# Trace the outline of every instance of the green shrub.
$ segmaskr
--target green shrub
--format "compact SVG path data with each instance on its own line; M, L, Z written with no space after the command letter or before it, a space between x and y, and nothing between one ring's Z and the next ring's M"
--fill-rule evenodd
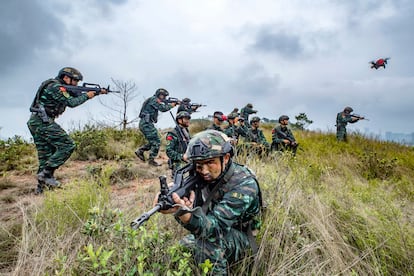
M34 159L35 155L35 150L34 145L26 141L20 136L14 136L13 138L9 138L6 140L0 140L0 171L3 173L7 171L27 169Z
M125 220L122 213L118 210L102 209L98 207L90 208L88 219L84 225L82 232L90 238L85 240L85 244L82 251L78 253L78 257L72 269L73 273L81 275L91 273L95 274L116 275L194 275L192 271L196 268L194 262L190 253L185 249L176 243L175 238L169 231L160 230L152 224L147 224L137 230L133 230ZM207 275L210 270L204 265L203 275Z
M73 130L70 134L77 147L71 158L74 160L94 160L98 159L115 160L122 160L134 157L134 152L137 147L145 142L145 140L142 134L139 130L130 129L122 130L118 130L114 128L106 127L100 127L92 125L85 125L82 130Z

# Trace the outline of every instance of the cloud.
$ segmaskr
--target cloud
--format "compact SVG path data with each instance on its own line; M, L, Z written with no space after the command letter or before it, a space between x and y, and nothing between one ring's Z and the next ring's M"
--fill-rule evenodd
M275 26L263 26L256 34L254 43L250 47L251 50L265 53L270 54L276 54L284 58L296 58L301 57L304 53L304 48L300 40L300 37L294 34L289 34L288 32L275 30Z
M54 47L57 44L62 42L65 31L65 27L60 18L53 14L53 10L48 9L47 6L42 5L40 0L35 0L31 1L3 1L0 11L0 58L2 61L0 64L0 73L5 73L12 70L17 67L26 63L32 59L38 49L46 49Z

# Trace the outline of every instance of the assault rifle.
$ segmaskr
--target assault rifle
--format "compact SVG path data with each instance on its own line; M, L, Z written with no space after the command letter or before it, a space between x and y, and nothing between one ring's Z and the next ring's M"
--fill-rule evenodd
M200 107L206 107L206 105L202 104L194 103L190 103L190 107L194 110L198 109Z
M365 120L369 121L369 119L368 119L363 116L356 114L350 114L350 116L358 119L359 120Z
M158 203L149 211L144 213L140 216L131 222L130 225L133 229L137 229L155 213L161 210L167 210L175 206L175 204L172 198L172 193L177 193L180 198L184 196L189 197L191 191L199 188L198 185L199 179L195 171L194 167L192 162L176 171L174 178L174 183L170 190L166 181L166 176L159 176L160 184L160 193L158 199Z
M298 144L295 140L290 137L285 133L280 130L277 129L276 132L279 137L281 136L282 138L287 140L289 141L291 146L293 147L297 147L298 145Z
M177 98L170 97L168 98L167 98L163 101L166 103L173 103L180 104L181 102L182 101Z
M87 83L83 83L83 85L81 86L63 85L72 97L77 97L89 91L94 91L96 96L97 95L101 94L102 89L107 91L107 93L121 93L120 91L116 91L110 90L109 84L107 88L102 88L99 84Z

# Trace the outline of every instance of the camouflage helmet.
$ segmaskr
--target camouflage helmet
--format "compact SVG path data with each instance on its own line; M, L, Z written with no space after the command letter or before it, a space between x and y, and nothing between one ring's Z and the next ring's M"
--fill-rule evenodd
M250 103L249 102L246 106L249 108L253 108L253 105Z
M349 114L349 113L353 112L353 111L352 107L347 106L347 107L344 108L344 112Z
M283 120L289 120L289 117L286 115L281 115L283 116L280 116L278 121L279 121L280 124Z
M205 130L195 135L190 141L187 148L186 155L192 161L203 160L223 156L229 152L232 157L234 152L229 138L224 133L214 130Z
M185 98L181 100L183 101L182 102L188 103L192 101L191 100L190 98Z
M255 116L256 117L252 117L252 119L250 121L251 125L253 122L260 122L261 119L259 117Z
M238 117L238 114L233 112L227 115L227 119L234 119Z
M165 97L169 96L169 92L165 89L164 88L160 88L156 90L155 95L157 97L161 96L159 95L164 95Z
M79 70L76 69L72 67L65 67L58 71L58 78L62 80L65 75L75 80L82 81L83 79L83 77Z
M185 111L181 111L177 113L176 117L176 121L179 121L177 120L183 118L188 117L186 118L191 119L191 116L189 112Z
M223 121L227 120L227 117L222 113L224 112L219 111L215 111L213 114L213 118L215 118L219 120L219 121Z

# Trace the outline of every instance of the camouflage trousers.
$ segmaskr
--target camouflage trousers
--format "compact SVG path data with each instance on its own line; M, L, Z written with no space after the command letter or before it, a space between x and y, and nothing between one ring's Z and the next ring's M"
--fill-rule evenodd
M338 141L345 141L346 143L347 139L347 136L346 127L337 127L336 137Z
M146 151L150 150L149 159L151 160L155 159L157 157L160 147L161 142L159 137L158 132L153 123L145 122L142 118L139 123L139 128L148 142L148 143L141 147L140 149Z
M197 264L203 263L205 260L209 259L214 266L212 275L227 275L229 265L243 258L246 252L250 247L249 239L246 234L235 229L233 229L223 237L206 240L202 239L196 239L194 235L191 234L184 237L180 242L181 245L188 248L192 251L194 258Z
M60 166L70 157L75 148L75 145L73 141L69 136L58 124L53 121L44 124L38 115L32 114L27 124L33 138L38 154L39 167L38 168L38 173L42 171L46 167L57 169Z

